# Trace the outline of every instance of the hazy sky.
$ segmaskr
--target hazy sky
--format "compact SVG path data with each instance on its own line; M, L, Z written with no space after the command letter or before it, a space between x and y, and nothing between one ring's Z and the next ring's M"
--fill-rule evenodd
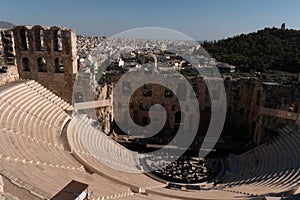
M275 26L279 28L284 21L286 24L287 28L300 29L300 0L209 0L105 0L56 0L37 0L33 1L27 0L0 0L0 20L12 22L17 25L20 24L32 25L39 24L48 26L55 25L62 25L76 30L78 34L91 35L101 35L110 36L129 29L141 27L147 27L151 26L168 28L176 30L188 35L197 40L211 40L230 37L242 33L252 32L262 28Z

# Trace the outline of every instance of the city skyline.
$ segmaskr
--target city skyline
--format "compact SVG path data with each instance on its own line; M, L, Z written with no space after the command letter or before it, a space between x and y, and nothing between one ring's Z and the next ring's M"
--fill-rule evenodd
M66 0L56 3L45 1L25 1L15 0L3 2L0 8L0 20L7 21L16 24L32 25L39 24L48 26L57 25L65 26L76 30L78 34L87 35L92 35L111 36L123 31L135 28L146 27L160 27L172 29L183 33L197 40L215 40L222 39L243 33L249 33L267 27L280 27L281 23L286 23L287 28L296 29L300 29L299 21L300 17L298 10L300 6L300 2L295 0L281 1L273 1L269 0L261 1L257 0L251 1L229 0L231 1L215 1L207 0L195 1L191 0L187 1L162 1L154 0L150 2L143 2L135 0L127 1L96 1L92 0L87 2Z
M130 29L144 27L161 27L175 30L183 33L197 40L216 40L225 38L244 33L252 32L267 27L280 27L282 23L286 23L288 29L300 29L299 21L300 17L298 10L300 2L295 0L281 1L272 1L268 0L264 1L255 0L250 2L237 0L223 1L214 0L186 1L162 1L154 0L150 2L141 2L136 0L126 1L90 1L86 2L65 0L60 2L36 1L18 1L11 1L3 2L0 11L0 20L10 22L15 24L34 25L39 24L47 26L60 25L75 29L78 34L87 35L111 36Z

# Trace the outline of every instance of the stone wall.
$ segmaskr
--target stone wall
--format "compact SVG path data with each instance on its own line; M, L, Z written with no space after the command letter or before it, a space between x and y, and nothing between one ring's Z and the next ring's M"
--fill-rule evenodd
M262 84L263 92L262 107L273 109L278 113L283 111L287 114L284 118L270 115L262 114L259 117L256 128L254 139L255 143L260 143L265 141L276 134L274 131L276 128L280 128L285 125L288 124L299 126L296 121L288 116L292 116L292 113L298 113L299 115L300 109L300 85L292 85L288 86L278 85L266 85Z
M229 137L238 141L254 141L255 132L260 113L260 108L264 99L263 89L259 80L255 78L244 78L232 79L230 77L224 78L224 82L227 98L227 114L224 127L222 134L222 137ZM129 111L132 119L138 124L143 126L148 124L150 122L149 109L153 104L161 104L166 109L167 115L167 121L165 129L163 131L165 137L167 133L174 134L178 125L176 117L179 112L185 123L183 124L189 124L189 121L194 119L190 112L191 107L189 100L191 90L186 92L186 101L184 107L181 108L175 95L173 94L169 94L165 87L158 85L146 86L146 90L150 90L151 96L147 95L148 91L145 92L145 87L142 87L135 91L130 100ZM196 93L198 99L201 117L198 132L198 137L203 138L207 131L208 126L210 122L211 112L211 99L217 100L215 99L225 98L220 95L219 88L213 88L212 91L213 94L209 94L206 84L202 76L198 76L196 77L186 77ZM113 109L122 116L126 117L126 115L121 113L127 112L124 106L126 97L126 90L125 93L120 95L114 100ZM126 88L130 88L130 83L123 83L123 85L127 85ZM113 82L119 79L117 78L112 78ZM186 130L192 127L185 127ZM175 79L173 83L177 83Z
M15 56L14 43L12 35L13 35L12 31L7 31L5 32L1 32L0 37L0 85L4 85L4 84L18 80L19 78L18 70L15 63ZM2 44L2 39L4 42L4 44Z
M227 116L225 125L224 132L234 138L240 140L251 140L255 141L254 137L255 135L255 131L260 114L260 110L264 98L263 89L259 80L255 78L238 78L236 79L225 79L224 83L226 88L227 100L228 107L227 108Z
M76 35L74 30L64 28L55 26L50 28L38 25L34 26L17 26L11 30L2 31L2 39L4 50L4 58L11 63L15 62L18 68L18 72L21 79L30 79L35 80L63 99L70 103L72 102L72 96L73 86L77 72L77 64Z
M0 86L5 84L11 82L15 81L19 79L19 76L17 67L13 65L14 66L10 66L4 65L5 66L0 66Z
M15 62L16 56L15 45L14 41L13 32L12 30L3 30L5 31L1 31L1 39L3 51L3 57L5 61L5 64L10 65L14 65L17 63Z

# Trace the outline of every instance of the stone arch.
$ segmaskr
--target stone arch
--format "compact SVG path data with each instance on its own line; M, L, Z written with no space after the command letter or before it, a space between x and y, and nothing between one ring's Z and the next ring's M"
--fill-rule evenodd
M55 73L64 73L64 60L61 58L55 58L54 63L55 61Z
M51 34L53 46L53 51L57 51L59 52L63 51L62 36L62 29L58 27L53 27L52 26L51 31L52 34Z
M27 28L22 26L23 27L19 27L19 38L20 50L27 51L29 48L28 34L28 30Z
M30 71L30 62L28 58L27 57L23 57L22 60L22 70L25 71Z
M45 39L44 34L45 32L43 27L41 26L35 26L32 28L34 41L35 49L37 51L44 51L45 49L44 37Z
M46 59L43 57L41 57L37 59L38 72L47 72L47 66Z

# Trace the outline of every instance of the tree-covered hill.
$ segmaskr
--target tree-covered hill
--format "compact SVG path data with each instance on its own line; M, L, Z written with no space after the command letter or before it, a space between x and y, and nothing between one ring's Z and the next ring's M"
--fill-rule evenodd
M254 33L242 34L231 38L220 40L216 42L210 42L204 41L202 45L210 54L213 57L218 61L234 65L242 72L247 72L253 70L264 72L270 70L275 70L284 71L292 73L300 73L300 31L298 30L272 28L265 28L264 30L260 30Z

